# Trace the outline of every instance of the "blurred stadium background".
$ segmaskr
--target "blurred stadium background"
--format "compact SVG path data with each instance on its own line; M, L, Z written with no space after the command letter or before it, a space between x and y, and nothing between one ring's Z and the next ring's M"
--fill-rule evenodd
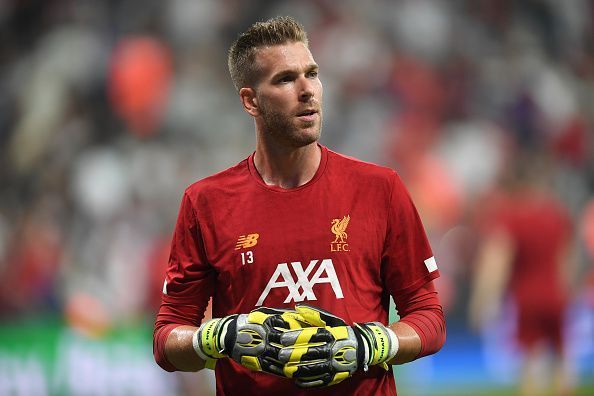
M204 395L212 393L212 374L171 374L161 371L152 360L152 325L159 300L171 233L183 188L195 180L234 164L253 151L253 124L241 108L227 73L225 52L237 33L255 21L278 15L293 15L305 24L325 88L325 121L322 142L335 150L398 169L411 192L429 233L442 274L438 284L448 321L448 341L438 355L395 369L401 395L447 395L514 394L520 357L513 343L513 315L509 313L483 332L472 331L468 323L468 297L480 234L477 225L486 197L496 190L503 167L525 148L546 153L552 169L552 187L573 215L578 268L570 312L566 319L568 349L581 394L594 395L594 199L593 148L594 108L594 1L590 0L434 0L302 1L178 0L2 0L0 6L0 395Z

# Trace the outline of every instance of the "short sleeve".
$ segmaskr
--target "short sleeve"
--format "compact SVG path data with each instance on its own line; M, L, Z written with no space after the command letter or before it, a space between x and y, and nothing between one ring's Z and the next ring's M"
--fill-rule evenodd
M387 228L386 237L382 254L382 277L385 286L392 296L402 295L413 291L439 276L439 271L425 232L422 222L408 192L397 174L394 172L392 180L391 191L387 211Z
M213 293L215 274L207 259L198 219L190 198L186 192L183 197L171 245L171 249L162 297L163 303L170 306L191 306L195 308L197 316L190 324L197 325L202 318L210 297Z

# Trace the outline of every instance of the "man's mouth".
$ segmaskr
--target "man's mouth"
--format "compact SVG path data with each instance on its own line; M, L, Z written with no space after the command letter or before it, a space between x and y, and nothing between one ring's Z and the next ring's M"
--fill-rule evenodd
M298 113L297 114L298 117L312 117L319 112L315 109L306 109L308 110L304 110Z

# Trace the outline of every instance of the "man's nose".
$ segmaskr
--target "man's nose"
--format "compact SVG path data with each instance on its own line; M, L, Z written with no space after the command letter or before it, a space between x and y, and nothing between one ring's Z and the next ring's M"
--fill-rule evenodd
M305 102L309 101L314 95L314 90L312 82L307 78L306 77L302 77L300 78L299 93L299 100Z

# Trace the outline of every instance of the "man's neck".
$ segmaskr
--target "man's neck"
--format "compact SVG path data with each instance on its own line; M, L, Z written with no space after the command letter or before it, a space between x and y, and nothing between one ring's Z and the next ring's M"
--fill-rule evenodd
M287 148L271 147L258 141L254 158L254 165L265 183L271 186L275 186L286 189L296 188L305 184L311 180L315 175L321 162L321 150L316 141L306 146L297 148Z

